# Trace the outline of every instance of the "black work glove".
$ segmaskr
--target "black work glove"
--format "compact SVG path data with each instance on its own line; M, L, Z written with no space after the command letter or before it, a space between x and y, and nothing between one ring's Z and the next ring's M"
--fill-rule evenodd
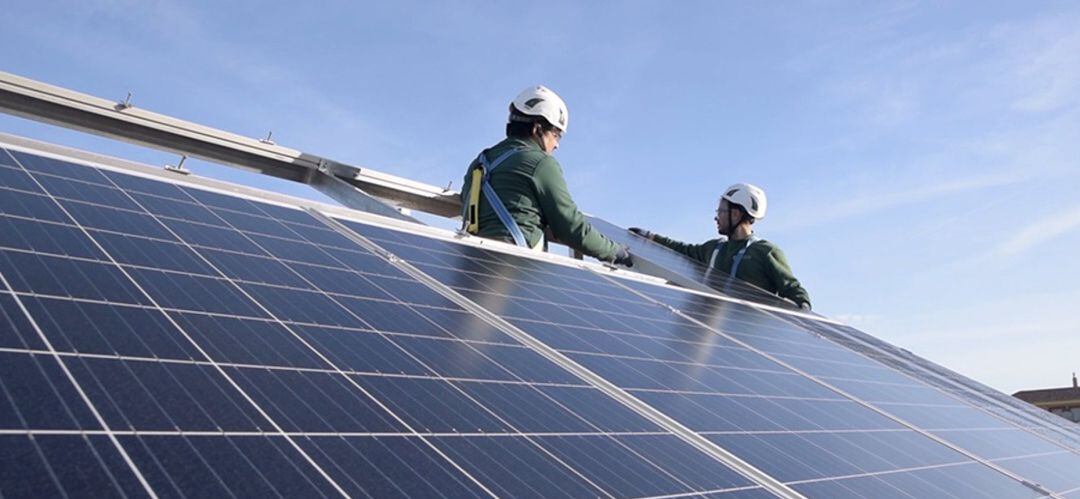
M628 229L630 232L649 240L653 239L654 234L647 230L635 227L632 227Z
M621 245L612 261L613 264L626 266L627 267L633 267L633 263L631 254L628 247L624 245Z

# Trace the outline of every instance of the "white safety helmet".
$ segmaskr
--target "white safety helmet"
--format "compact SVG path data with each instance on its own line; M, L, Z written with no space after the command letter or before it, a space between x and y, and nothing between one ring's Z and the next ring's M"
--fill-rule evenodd
M767 201L765 193L762 189L751 184L743 183L738 183L729 187L725 192L722 198L733 204L736 204L744 208L750 216L756 220L764 218L767 208Z
M521 92L511 103L512 108L525 115L543 117L552 125L565 133L568 125L568 110L563 100L553 91L542 85L537 85L528 88ZM512 113L510 120L516 119Z

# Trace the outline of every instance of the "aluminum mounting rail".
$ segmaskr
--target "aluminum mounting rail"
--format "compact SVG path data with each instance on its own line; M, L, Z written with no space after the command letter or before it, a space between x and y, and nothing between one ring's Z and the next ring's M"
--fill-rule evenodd
M352 166L257 139L246 137L144 110L127 102L118 102L95 97L0 71L0 110L14 115L202 159L309 185L347 206L386 215L412 220L393 208L398 207L448 217L460 216L461 207L457 192L364 168Z

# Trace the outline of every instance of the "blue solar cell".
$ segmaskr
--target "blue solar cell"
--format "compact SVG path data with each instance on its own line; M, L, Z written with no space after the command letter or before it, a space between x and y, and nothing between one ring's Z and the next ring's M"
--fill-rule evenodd
M763 488L757 487L748 487L746 488L738 488L731 490L724 490L700 494L700 497L732 499L736 498L741 499L760 499L765 498L774 499L776 495Z
M342 267L342 264L328 253L309 243L252 234L247 236L262 249L257 254L268 254L280 259L330 267ZM234 249L227 246L218 246L227 249ZM239 235L238 231L232 234Z
M167 182L109 171L101 172L106 176L113 185L129 193L144 193L156 196L179 200L190 200L190 197L183 193L180 188L173 184ZM137 198L142 199L142 198L136 195Z
M428 306L455 309L459 308L456 304L422 284L416 281L377 276L367 276L368 279L393 297L403 302Z
M175 237L164 227L149 216L143 213L123 210L71 201L62 201L63 205L75 222L84 227L105 230L129 235L133 235L169 241L174 241ZM71 223L70 219L64 218L64 223Z
M620 444L628 447L639 455L643 456L656 466L668 472L696 490L706 491L751 486L752 482L710 459L688 459L687 455L693 455L695 451L685 441L669 435L628 435L617 438Z
M185 360L200 358L199 353L158 310L130 306L74 301L63 299L24 297L23 301L31 315L57 351L79 353Z
M12 167L4 164L0 164L0 186L5 188L38 193L42 192L41 188L30 175L23 170L16 167ZM7 154L0 154L0 161L1 163Z
M206 364L175 363L152 361L125 361L97 358L81 358L68 363L77 381L111 428L117 430L246 431L268 431L273 429L264 418L230 386L217 370Z
M226 224L210 210L200 205L191 202L190 198L175 199L143 194L134 193L130 194L141 207L139 209L151 214L159 216L204 224L224 227Z
M455 378L513 381L519 380L512 373L482 354L472 344L460 341L448 340L439 340L408 336L393 336L392 341L432 370L441 376Z
M30 154L14 150L8 150L20 166L31 172L42 173L104 185L109 185L108 180L96 169L47 157Z
M454 337L459 339L491 343L497 343L517 345L517 341L512 339L504 333L477 316L458 309L450 309L415 306L411 309L426 318Z
M470 390L463 391L446 381L427 378L400 378L365 376L353 377L370 392L374 398L384 401L392 412L401 416L410 427L419 432L444 433L494 433L511 431L511 427L498 419L482 406L491 408L484 400L474 401L465 394L474 395Z
M523 384L492 383L461 382L457 384L481 404L510 424L517 431L527 433L576 433L597 432L598 428L562 406L537 389Z
M17 249L68 256L96 259L104 259L102 252L92 244L90 240L80 229L70 226L0 216L0 247Z
M7 251L0 251L0 272L6 277L14 291L126 303L146 304L147 300L130 282L115 265L35 254Z
M37 194L4 189L0 189L0 214L4 214L49 221L65 223L70 223L70 219L64 214L55 201L41 194Z
M46 346L16 303L13 296L4 292L0 292L0 347L22 349L46 349Z
M50 355L0 352L0 404L0 428L48 430L80 429L89 430L101 428L66 376L57 361Z
M384 300L392 300L391 296L362 276L350 271L295 263L291 263L287 266L293 273L307 283L298 287L313 287L329 293L333 293Z
M228 228L207 225L170 219L160 219L179 239L189 244L256 255L266 255L263 250L241 234ZM169 239L173 238L170 234Z
M422 375L431 373L385 336L381 334L354 330L305 326L290 326L294 331L317 350L333 362L338 368L354 372Z
M523 380L538 383L581 384L581 379L560 368L531 349L522 347L493 344L475 344L478 350Z
M567 386L537 386L535 388L578 416L605 432L657 432L662 430L657 425L596 389L589 387Z
M191 338L204 349L208 357L215 361L224 363L302 368L326 369L330 366L313 351L294 333L274 321L245 319L187 313L171 313L170 315Z
M1062 491L1077 490L1080 485L1080 478L1077 473L1080 468L1080 456L1069 451L1063 450L1047 455L1003 458L995 461L996 464L1018 475L1032 479L1041 486L1053 491Z
M597 497L605 494L581 477L557 462L530 442L517 438L495 437L475 438L446 437L433 439L437 446L462 465L466 471L480 480L498 495L509 497Z
M92 231L92 238L114 259L121 264L162 269L192 274L211 275L215 274L212 268L189 247L181 243L157 240L96 231Z
M419 439L407 437L387 437L371 438L349 437L315 437L302 440L300 444L315 461L326 470L332 477L350 496L381 498L408 497L473 497L487 495L482 489L462 473L450 465Z
M355 243L338 233L327 229L323 226L317 227L290 223L286 223L287 227L293 234L290 238L306 241L323 247L330 248L344 262L360 253L370 255L355 245ZM370 265L364 265L360 270L372 272L371 265L392 268L386 262L373 256L369 259L364 259ZM349 253L337 253L336 250L345 250ZM318 222L312 219L313 223Z
M214 210L214 214L219 218L218 224L225 225L238 230L249 233L261 234L288 239L298 239L298 235L282 223L265 217L219 209L220 210Z
M126 195L121 191L115 188L48 175L37 174L33 176L49 194L57 198L67 199L127 210L139 210L138 206Z
M252 204L258 209L249 213L255 215L260 215L287 223L318 228L320 230L326 230L326 226L302 209L282 206L266 203L253 201Z
M276 319L307 324L361 328L367 327L366 323L341 306L332 298L321 292L300 290L252 284L242 284L243 289Z
M193 199L200 203L210 207L227 209L242 213L257 213L259 211L255 204L248 200L234 196L217 193L195 188L181 187L181 189Z
M283 438L255 436L225 437L201 436L141 436L137 437L120 437L122 445L129 451L137 467L142 470L152 488L160 495L173 496L222 497L309 497L338 495L330 483Z
M695 491L695 488L680 482L662 469L644 459L628 448L620 444L616 438L593 436L567 436L565 437L543 437L539 439L541 445L549 449L572 466L583 471L586 475L603 484L607 490L619 497L638 497Z
M864 433L816 433L793 436L757 436L767 442L767 446L781 448L789 455L807 461L812 461L814 470L826 470L824 476L841 476L961 462L968 460L963 456L910 431L892 431Z
M5 449L0 461L0 489L6 497L27 497L76 496L92 491L95 496L137 497L145 495L145 490L111 443L104 436L56 435L2 435L0 439L0 449Z
M1032 497L1034 491L988 468L975 464L959 464L938 468L913 470L903 473L875 475L806 483L793 485L796 490L809 497L849 498L858 499L869 497L966 497L1007 498Z
M205 258L222 274L229 279L304 289L312 289L311 285L279 261L271 258L203 248L197 251ZM216 271L210 275L219 275Z
M321 432L375 432L401 433L404 429L393 417L355 387L343 376L334 373L260 368L231 368L226 368L226 373L275 421L286 431Z
M377 331L446 338L452 337L451 333L426 318L407 305L400 303L362 299L346 298L342 297L338 301L356 316L360 318L366 326Z
M188 310L252 317L266 317L266 314L232 284L222 279L143 269L129 269L129 273L156 302L160 306L171 309Z

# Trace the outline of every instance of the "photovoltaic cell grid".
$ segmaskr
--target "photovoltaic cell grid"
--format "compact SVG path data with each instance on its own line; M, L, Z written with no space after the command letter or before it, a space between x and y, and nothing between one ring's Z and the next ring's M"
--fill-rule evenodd
M3 277L0 330L0 457L0 493L6 497L70 494L137 495L239 495L472 496L476 495L651 496L711 491L760 496L754 484L561 369L301 211L12 151L0 158L0 273Z
M1032 492L986 466L728 339L732 338L776 357L863 400L889 402L878 408L923 424L951 430L947 438L984 452L1011 470L1029 469L1031 475L1061 492L1076 487L1076 478L1066 471L1076 465L1075 455L917 383L876 362L818 338L808 332L751 308L681 291L628 281L622 285L600 282L589 272L454 244L421 240L417 235L353 224L349 227L356 230L539 339L775 477L808 494L835 497L890 496L905 491L921 491L921 495L968 497L1030 496ZM712 325L710 330L627 291L627 286ZM977 436L986 437L989 443L971 442ZM936 416L914 417L924 410Z
M793 317L789 319L828 339L867 356L947 392L954 396L972 403L1015 425L1026 428L1071 449L1080 449L1080 439L1076 425L1047 411L1032 410L1031 405L995 390L915 355L848 326L829 324Z
M1080 439L1074 425L1045 411L1034 410L1030 405L971 380L853 328L797 317L782 315L781 317L841 345L867 356L971 403L1000 418L1027 429L1029 433L1037 433L1058 444L1073 449L1080 449ZM685 278L706 286L722 294L736 298L783 308L794 309L791 304L753 286L732 280L726 272L712 270L663 246L649 242L603 220L595 217L590 221L621 243L630 245L635 253Z
M756 312L744 306L709 300L704 307L698 299L688 300L667 290L638 286L640 291L681 309L688 315L753 347L849 395L907 423L1030 481L1062 495L1080 488L1080 458L1072 444L1076 439L1048 438L1042 430L1059 429L1076 437L1076 430L1054 425L1039 425L1040 418L1021 419L1007 416L997 404L962 395L959 389L943 390L921 373L908 369L897 371L887 355L870 358L840 346L848 344L830 340L837 337L835 325L777 313L767 320L752 315L770 315ZM1023 412L1037 415L1037 409L1025 408Z
M0 292L0 355L10 357L0 373L11 416L0 420L4 452L21 458L0 477L0 492L7 495L84 487L139 495L143 479L161 493L336 493L341 489L353 495L492 493L503 495L557 494L638 496L724 489L734 495L763 495L746 481L588 386L300 211L17 153L19 164L4 154L0 167L3 274L17 293ZM812 320L802 323L668 288L607 280L589 272L353 223L352 228L580 363L809 496L1031 496L1032 490L793 371L790 366L903 419L913 414L931 433L1063 495L1075 493L1075 457L1054 440L1032 440L1034 428L1019 429L865 357L806 332L832 326Z

